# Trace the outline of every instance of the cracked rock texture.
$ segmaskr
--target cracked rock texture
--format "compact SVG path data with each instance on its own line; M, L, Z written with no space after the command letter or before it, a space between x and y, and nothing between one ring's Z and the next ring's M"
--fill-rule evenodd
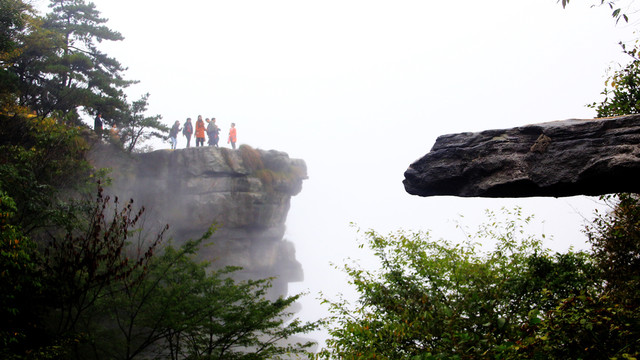
M592 119L573 119L522 126L508 129L446 135L438 137L431 151L411 164L405 172L404 187L408 193L421 196L450 195L465 197L533 197L540 196L557 197L579 195L599 195L618 192L640 192L638 177L640 173L640 114L619 117Z

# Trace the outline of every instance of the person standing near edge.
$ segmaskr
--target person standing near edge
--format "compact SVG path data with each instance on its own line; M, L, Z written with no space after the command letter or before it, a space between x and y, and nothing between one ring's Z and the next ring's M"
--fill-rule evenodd
M172 150L176 149L177 145L177 138L178 134L181 129L180 127L180 123L177 119L174 124L170 130L169 136L171 144L171 148Z
M237 133L235 126L235 123L231 123L231 127L229 131L228 143L230 143L232 147L232 149L236 149Z
M115 143L119 143L120 141L120 135L119 130L116 125L117 124L113 123L111 128L110 129L110 139Z
M191 122L191 118L187 118L186 122L183 128L183 134L187 139L187 146L185 147L189 148L190 147L190 143L191 137L193 133L193 126Z
M216 124L216 120L217 119L213 118L209 121L208 119L207 122L209 123L207 127L207 131L209 138L209 140L208 145L218 147L219 129L217 125Z
M103 124L102 117L101 113L98 113L94 121L94 131L95 131L97 135L101 137L103 132Z
M198 115L198 118L196 122L195 136L196 138L196 147L203 146L204 146L205 132L205 127L204 122L201 115Z

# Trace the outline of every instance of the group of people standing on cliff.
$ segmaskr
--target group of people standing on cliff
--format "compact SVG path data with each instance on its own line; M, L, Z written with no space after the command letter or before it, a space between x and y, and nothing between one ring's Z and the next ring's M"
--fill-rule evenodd
M171 142L171 149L176 149L177 143L177 138L180 131L186 137L187 143L186 147L189 148L192 135L195 133L195 137L196 147L204 146L205 134L208 136L208 145L218 147L220 128L217 126L215 118L207 118L203 120L201 115L199 115L195 124L195 130L190 117L186 121L183 128L180 128L180 122L176 120L170 131L169 137ZM227 142L234 149L236 148L237 134L235 123L231 123L231 127L229 131Z

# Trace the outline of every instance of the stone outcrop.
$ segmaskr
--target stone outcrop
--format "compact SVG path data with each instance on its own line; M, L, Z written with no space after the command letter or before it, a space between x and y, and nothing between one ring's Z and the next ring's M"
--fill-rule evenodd
M596 195L619 192L640 192L638 177L640 173L640 114L620 117L584 120L574 119L529 125L502 130L489 130L476 133L463 133L439 136L429 153L411 164L405 173L404 186L408 193L421 196L450 195L465 197L514 197Z
M247 146L237 150L209 147L204 147L174 150L162 150L141 154L126 154L115 150L109 144L99 143L94 146L89 160L98 168L111 168L110 176L114 182L106 191L125 199L134 198L135 204L146 207L145 229L152 231L166 224L170 225L168 236L176 244L202 236L213 223L218 227L212 237L213 246L202 247L198 256L212 262L216 266L230 265L244 267L235 277L256 279L276 276L272 290L272 296L286 295L288 282L303 281L302 267L295 257L294 244L284 239L285 223L290 205L290 198L301 191L303 180L307 178L306 165L302 160L289 158L284 152L255 150Z

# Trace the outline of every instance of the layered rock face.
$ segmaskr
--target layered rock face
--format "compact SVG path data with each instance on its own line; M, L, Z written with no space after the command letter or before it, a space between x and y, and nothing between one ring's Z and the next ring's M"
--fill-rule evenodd
M619 192L640 192L640 184L637 179L640 174L640 114L620 117L583 120L574 119L536 124L501 130L489 130L476 133L464 133L440 136L429 153L410 165L405 173L404 186L408 193L421 196L448 195L467 197L513 197L597 195Z
M235 277L258 279L269 277L278 277L273 283L272 296L286 295L288 282L303 281L302 267L295 257L295 250L292 243L284 239L285 223L290 205L290 198L301 191L303 180L307 178L306 165L302 160L289 158L284 152L255 150L247 147L236 150L208 147L173 150L160 150L143 154L125 154L115 151L107 144L98 144L92 148L91 160L96 167L110 168L113 184L106 191L126 199L133 198L136 205L145 207L145 229L151 231L165 224L171 225L167 236L177 245L189 239L196 239L203 235L212 224L216 224L217 229L211 237L213 245L202 247L199 254L201 258L213 262L214 266L230 265L244 267Z

